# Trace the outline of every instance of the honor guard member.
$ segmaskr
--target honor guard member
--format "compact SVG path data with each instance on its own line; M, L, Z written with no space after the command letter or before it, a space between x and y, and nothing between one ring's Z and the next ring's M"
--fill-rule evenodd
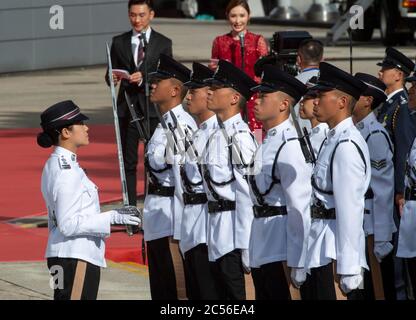
M377 77L363 73L356 73L355 78L364 82L367 88L358 101L353 111L353 121L367 143L371 162L371 176L370 187L366 195L364 221L364 230L367 237L367 247L371 272L378 267L372 264L380 263L382 278L378 279L373 278L373 282L382 280L384 291L384 299L389 300L395 300L396 295L395 291L394 274L392 235L397 231L393 218L394 192L394 179L393 146L387 131L377 120L373 111L386 101L385 86ZM367 297L374 299L374 291L369 272L365 272L365 291Z
M377 64L382 67L379 73L379 78L386 86L387 100L379 110L377 118L383 125L389 133L394 146L394 165L395 187L395 203L397 207L404 194L404 184L403 184L405 173L406 156L411 146L416 135L416 131L414 121L410 115L410 111L408 105L408 95L405 88L405 79L415 69L415 64L408 58L396 49L390 47L386 49L386 55L383 61Z
M211 69L199 63L194 62L192 75L190 80L184 84L189 90L186 99L188 111L196 118L199 127L189 142L190 148L193 148L192 152L186 153L186 160L180 169L182 181L184 208L182 218L182 222L181 239L179 245L184 258L184 265L189 299L196 300L210 300L219 299L214 280L210 269L210 265L208 257L207 236L208 202L203 183L201 161L200 157L202 154L209 137L217 127L217 119L214 112L210 111L207 104L208 87L204 80L212 77L214 73Z
M256 142L247 125L242 119L241 112L252 95L250 88L255 86L256 82L238 68L226 61L220 60L213 78L206 81L210 86L208 93L208 108L216 113L220 127L210 136L203 154L203 166L204 184L208 199L208 250L209 260L213 262L213 270L217 285L222 299L242 300L246 298L244 271L248 272L249 264L248 252L251 226L253 215L252 203L250 197L248 183L245 177L250 162L256 149Z
M330 130L326 139L318 155L317 162L312 175L312 203L311 212L312 220L308 243L308 251L306 261L306 268L310 269L310 279L314 292L314 299L332 300L337 298L334 283L334 270L340 277L340 283L342 291L347 294L349 299L354 299L358 294L356 289L361 285L363 268L368 269L365 253L365 237L363 228L365 196L369 186L371 175L371 168L368 148L364 139L355 127L351 118L351 114L357 100L366 88L365 84L343 71L323 61L320 65L320 76L314 89L318 91L318 95L314 102L314 114L318 121L327 123Z
M405 185L405 197L400 210L401 217L400 224L399 236L397 253L397 257L405 258L407 263L407 267L409 274L413 292L416 293L416 213L416 141L415 139L408 154L406 166ZM412 84L409 90L409 107L413 115L416 109L416 73L406 79L406 80Z
M148 144L145 157L145 163L149 177L148 191L144 204L144 235L147 246L150 285L152 298L156 300L165 299L177 299L177 290L175 273L170 246L171 236L175 239L180 239L181 219L183 209L182 198L182 189L180 184L176 183L179 175L179 161L183 154L179 154L176 144L172 145L174 140L175 134L174 126L180 125L185 130L196 130L195 120L183 109L181 104L188 90L183 87L183 83L189 80L191 71L181 64L168 56L161 54L157 71L151 74L152 88L150 96L151 102L156 104L161 116L160 122Z
M301 100L299 104L299 114L300 118L305 120L309 120L311 129L309 134L309 138L316 158L324 140L325 140L328 132L328 125L323 122L319 122L315 117L313 113L314 101L317 95L316 91L311 88L315 85L317 81L317 77L312 77L306 84L308 90Z
M47 207L49 236L46 252L47 264L53 278L60 271L63 278L63 283L55 283L54 300L93 300L97 299L100 277L100 267L106 267L105 254L105 243L104 239L110 236L110 224L139 225L141 221L137 207L127 207L106 212L100 212L100 206L97 187L87 176L77 161L77 148L89 145L88 128L83 122L88 119L72 101L62 101L48 108L41 115L41 125L43 132L38 134L37 141L38 145L44 148L56 147L44 166L41 181L42 193Z
M261 84L251 89L259 94L254 111L257 121L261 121L267 133L262 145L257 149L254 160L254 173L248 176L254 211L254 220L252 224L249 253L251 270L256 292L256 300L266 299L289 300L290 296L288 282L285 275L284 264L292 268L291 273L292 282L298 289L306 279L306 272L304 268L310 222L310 202L312 190L310 180L313 165L307 163L301 149L297 133L289 119L290 110L301 98L308 89L304 84L275 66L268 66L263 73Z

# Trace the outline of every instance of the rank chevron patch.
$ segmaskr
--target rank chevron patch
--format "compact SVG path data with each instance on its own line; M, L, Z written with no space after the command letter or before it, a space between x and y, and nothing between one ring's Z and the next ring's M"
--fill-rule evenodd
M371 160L371 167L372 167L377 170L381 170L382 168L386 167L387 163L388 162L384 159L382 160L377 161L375 160Z

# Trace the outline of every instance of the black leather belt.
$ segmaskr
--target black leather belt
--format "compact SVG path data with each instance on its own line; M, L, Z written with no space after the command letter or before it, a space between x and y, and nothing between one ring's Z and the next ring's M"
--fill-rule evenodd
M219 213L217 212L231 211L235 210L236 205L235 201L224 200L220 200L218 201L208 201L208 211L210 214Z
M155 195L165 197L173 197L174 195L175 187L169 187L161 186L150 183L149 182L148 190L148 194L153 195Z
M208 200L206 194L204 193L192 193L194 194L187 193L183 193L183 198L185 206L186 205L190 205L203 204L207 203Z
M408 201L415 201L416 199L416 187L412 187L412 188L407 187L405 190L405 200Z
M311 217L314 219L319 219L332 220L336 219L335 208L327 209L324 207L313 206L311 208Z
M254 213L254 217L257 218L263 218L276 216L281 215L287 215L287 213L286 206L259 206L255 205L257 206L253 206Z
M374 194L372 189L370 188L369 188L366 193L365 195L365 199L367 200L372 199L374 198Z

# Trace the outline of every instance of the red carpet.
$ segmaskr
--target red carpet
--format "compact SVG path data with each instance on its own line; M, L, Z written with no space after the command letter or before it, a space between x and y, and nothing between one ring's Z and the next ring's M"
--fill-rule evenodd
M0 161L2 182L0 186L0 241L1 245L0 254L0 261L24 261L43 260L44 251L46 247L47 235L47 229L24 229L6 224L5 222L12 219L46 214L45 206L40 189L41 170L53 149L41 149L36 143L36 136L40 129L17 129L15 130L0 130L0 143L2 150ZM97 125L90 127L90 145L79 149L78 160L81 166L86 169L91 180L98 186L101 203L107 203L121 199L121 187L115 140L114 125ZM138 236L129 237L124 233L114 233L107 243L107 255L116 258L120 261L130 261L141 262L141 242L138 246ZM139 174L138 192L143 194L142 164L138 169Z

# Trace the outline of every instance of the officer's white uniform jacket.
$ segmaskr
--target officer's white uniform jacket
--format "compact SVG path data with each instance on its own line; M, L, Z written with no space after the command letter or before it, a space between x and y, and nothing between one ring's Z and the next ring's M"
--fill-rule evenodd
M244 176L247 173L245 169L232 164L230 158L228 144L223 134L219 128L211 136L202 156L211 177L216 183L231 182L224 185L218 185L212 184L214 191L223 199L236 202L236 210L216 213L208 215L208 240L207 238L209 260L214 261L228 253L236 249L248 249L249 245L250 233L253 216L252 202L250 197L248 184ZM238 114L224 122L225 129L229 137L234 137L232 141L240 147L244 163L249 164L253 157L256 148L256 144L248 126L242 119L240 114ZM209 201L216 201L209 189L206 180L204 176L204 185L207 195Z
M397 256L404 258L412 258L416 257L416 201L410 200L406 200L400 222L399 238L398 245ZM405 186L408 188L416 186L416 140L414 140L413 144L408 157L408 166L407 173L405 177Z
M332 260L336 260L337 266L337 273L341 275L353 275L361 273L361 268L368 268L365 253L365 236L363 228L363 219L365 202L364 197L369 185L371 177L370 159L367 145L353 123L350 117L339 123L336 127L329 131L328 136L318 156L317 162L313 172L313 202L319 200L327 210L335 207L336 215L335 220L312 219L311 227L308 242L308 249L306 261L306 268L315 268L329 264ZM332 165L332 180L331 177L331 158L337 145ZM331 190L333 194L327 194Z
M159 124L148 144L146 152L146 157L151 168L159 183L165 187L175 187L174 197L167 197L148 194L145 199L143 221L144 236L146 241L156 240L165 237L172 236L176 239L180 239L182 211L183 211L182 189L180 179L179 167L181 155L173 155L171 147L168 147L168 141L167 134L173 136L171 131L165 132L161 124ZM171 110L176 116L179 123L184 129L188 126L195 130L196 124L192 117L183 109L181 104ZM168 111L163 117L166 123L173 128L174 124Z
M290 267L304 267L310 223L310 202L312 189L310 182L312 166L306 163L294 128L289 119L269 130L262 144L258 149L255 156L254 167L256 175L249 178L253 204L261 205L257 200L253 185L263 196L264 204L271 206L286 207L287 215L279 215L271 217L254 218L252 225L250 243L250 267L256 267L278 261L286 261ZM273 184L273 177L281 181Z
M367 144L369 150L371 165L371 177L370 188L375 196L371 199L366 199L366 203L364 219L364 230L367 235L374 235L374 241L392 241L392 233L397 232L393 217L394 193L394 176L393 153L393 145L387 132L383 126L378 122L374 113L371 113L356 125Z
M325 140L329 130L328 125L325 123L321 123L316 126L316 127L312 128L309 137L316 159L317 157L320 149L324 141Z
M106 267L104 238L110 236L110 215L101 215L97 186L88 179L84 171L79 165L75 154L63 147L56 147L44 167L41 180L41 188L48 212L48 221L49 235L45 258L54 257L80 259L100 267Z
M208 209L207 204L194 204L184 206L182 218L181 240L180 241L179 246L183 254L198 245L207 242L207 221ZM187 152L187 157L183 169L187 179L189 180L189 186L194 193L206 193L204 188L202 175L200 169L200 160L192 159ZM215 115L199 125L199 129L193 135L192 141L198 156L201 156L210 136L217 127L217 119ZM185 192L186 190L185 184L182 178L182 188Z

